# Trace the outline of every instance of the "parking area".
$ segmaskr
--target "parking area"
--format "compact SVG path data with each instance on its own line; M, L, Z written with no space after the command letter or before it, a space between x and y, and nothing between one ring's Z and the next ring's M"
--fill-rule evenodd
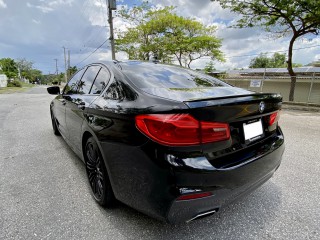
M53 96L46 94L46 90L42 85L23 93L0 95L0 239L171 239L320 239L320 113L283 110L280 119L280 124L285 135L286 147L282 164L274 176L260 188L248 196L209 217L186 224L176 225L169 225L150 218L122 204L112 209L104 209L98 206L91 196L84 166L60 136L56 137L52 131L49 112L49 104Z

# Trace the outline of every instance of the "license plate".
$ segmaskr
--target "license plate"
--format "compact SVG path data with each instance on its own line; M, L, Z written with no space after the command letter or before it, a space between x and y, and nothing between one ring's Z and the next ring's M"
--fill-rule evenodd
M244 123L243 125L245 140L248 141L246 140L252 141L261 137L262 135L263 137L263 129L261 119L257 121L252 123L247 123L249 124Z

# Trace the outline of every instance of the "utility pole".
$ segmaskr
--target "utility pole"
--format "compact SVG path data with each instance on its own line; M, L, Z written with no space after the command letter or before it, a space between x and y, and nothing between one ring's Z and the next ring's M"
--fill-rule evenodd
M56 63L56 69L55 74L58 75L58 63L57 65L58 59L54 59Z
M70 50L68 50L67 63L67 78L68 80L71 76L70 71Z
M68 61L67 66L69 70L70 68L70 50L68 50Z
M64 46L62 48L64 49L64 58L65 68L65 72L64 79L65 77L65 82L67 82L67 62L66 57L66 53L65 49L66 50Z
M116 10L116 0L107 0L108 2L108 19L110 30L110 39L109 37L111 47L112 59L113 60L115 60L115 47L114 42L113 23L112 10Z

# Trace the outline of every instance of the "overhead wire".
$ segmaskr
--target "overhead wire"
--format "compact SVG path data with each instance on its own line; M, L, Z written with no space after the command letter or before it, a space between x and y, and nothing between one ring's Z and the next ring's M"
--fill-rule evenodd
M88 34L89 36L82 46L81 46L77 52L78 53L85 52L89 47L90 49L90 45L94 44L94 42L102 36L102 33L106 34L105 33L107 25L105 24L99 29L99 31L98 32L93 30L97 29L96 27L91 29L91 34ZM104 5L102 0L99 0L100 4L101 5L97 7L99 7L102 18L102 21L105 23L107 22L106 18L106 14L107 10L103 11L103 8L107 7L107 3L106 1ZM92 7L92 4L91 6L87 0L82 6L80 13L85 17L88 12L90 7Z
M76 64L75 66L77 66L83 62L87 59L92 55L106 43L109 39L107 39L100 45L92 52L85 58Z

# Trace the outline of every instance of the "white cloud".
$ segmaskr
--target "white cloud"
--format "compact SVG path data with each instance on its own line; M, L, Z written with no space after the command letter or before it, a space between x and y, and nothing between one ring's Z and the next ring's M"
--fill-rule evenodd
M243 68L248 67L251 59L262 52L270 52L269 57L275 52L279 52L286 53L289 42L289 38L281 38L277 39L270 37L270 34L259 28L255 28L237 29L228 27L236 22L238 15L229 11L229 10L222 9L218 2L212 2L208 0L189 1L185 0L172 1L168 0L151 0L151 2L155 3L159 6L172 5L178 6L176 10L178 14L189 17L193 17L205 24L217 26L217 36L223 39L221 51L222 50L226 57L226 62L221 63L217 62L215 64L216 68L223 69ZM299 63L306 64L310 62L320 54L320 47L316 48L311 48L296 50L293 55L293 61ZM312 42L298 40L295 44L295 48L301 48L313 45L320 44L320 39L309 36L313 39ZM191 65L192 68L202 68L206 63L210 61L210 58L206 58L194 61Z
M54 58L58 58L58 66L60 70L64 70L63 45L71 51L71 64L74 65L87 57L102 43L109 38L109 30L107 20L106 0L29 0L23 4L18 1L8 1L0 0L0 8L6 7L6 11L1 11L0 32L0 43L1 57L22 58L24 57L35 62L35 67L38 67L46 73L55 71L55 65ZM221 50L226 54L226 63L215 63L216 69L229 69L247 67L251 59L261 52L271 52L287 50L288 44L288 39L275 39L268 37L266 33L259 29L236 29L228 28L229 24L236 19L237 15L221 8L218 3L207 0L190 1L182 0L172 1L167 0L149 1L161 6L173 4L177 6L176 12L181 15L195 18L203 23L217 26L216 35L223 39ZM296 42L295 48L305 48L294 51L294 62L306 64L320 58L320 47L310 47L320 44L320 38L308 37ZM111 59L110 45L108 41L86 60L81 65L91 61ZM114 17L114 26L118 29L125 30L128 26L122 19ZM192 68L202 68L211 58L203 58L192 63ZM118 0L117 3L126 6L138 5L140 0ZM122 53L115 54L119 60L127 58L126 54Z
M41 12L46 13L53 11L54 9L50 7L43 5L35 5L31 4L28 2L26 3L27 7L31 8L35 8L40 10Z
M0 8L7 8L7 4L3 1L5 0L0 0Z
M34 22L36 24L40 24L40 21L33 19L32 18L32 22Z
M49 6L56 6L63 5L67 5L71 6L74 1L75 0L58 0L54 1L51 1L47 3ZM43 2L45 2L44 0Z
M40 11L44 13L48 13L55 10L56 9L61 6L64 5L72 6L72 2L73 4L74 0L65 0L47 1L40 0L38 3L32 4L28 2L27 3L27 7L31 8L35 8L40 10Z

